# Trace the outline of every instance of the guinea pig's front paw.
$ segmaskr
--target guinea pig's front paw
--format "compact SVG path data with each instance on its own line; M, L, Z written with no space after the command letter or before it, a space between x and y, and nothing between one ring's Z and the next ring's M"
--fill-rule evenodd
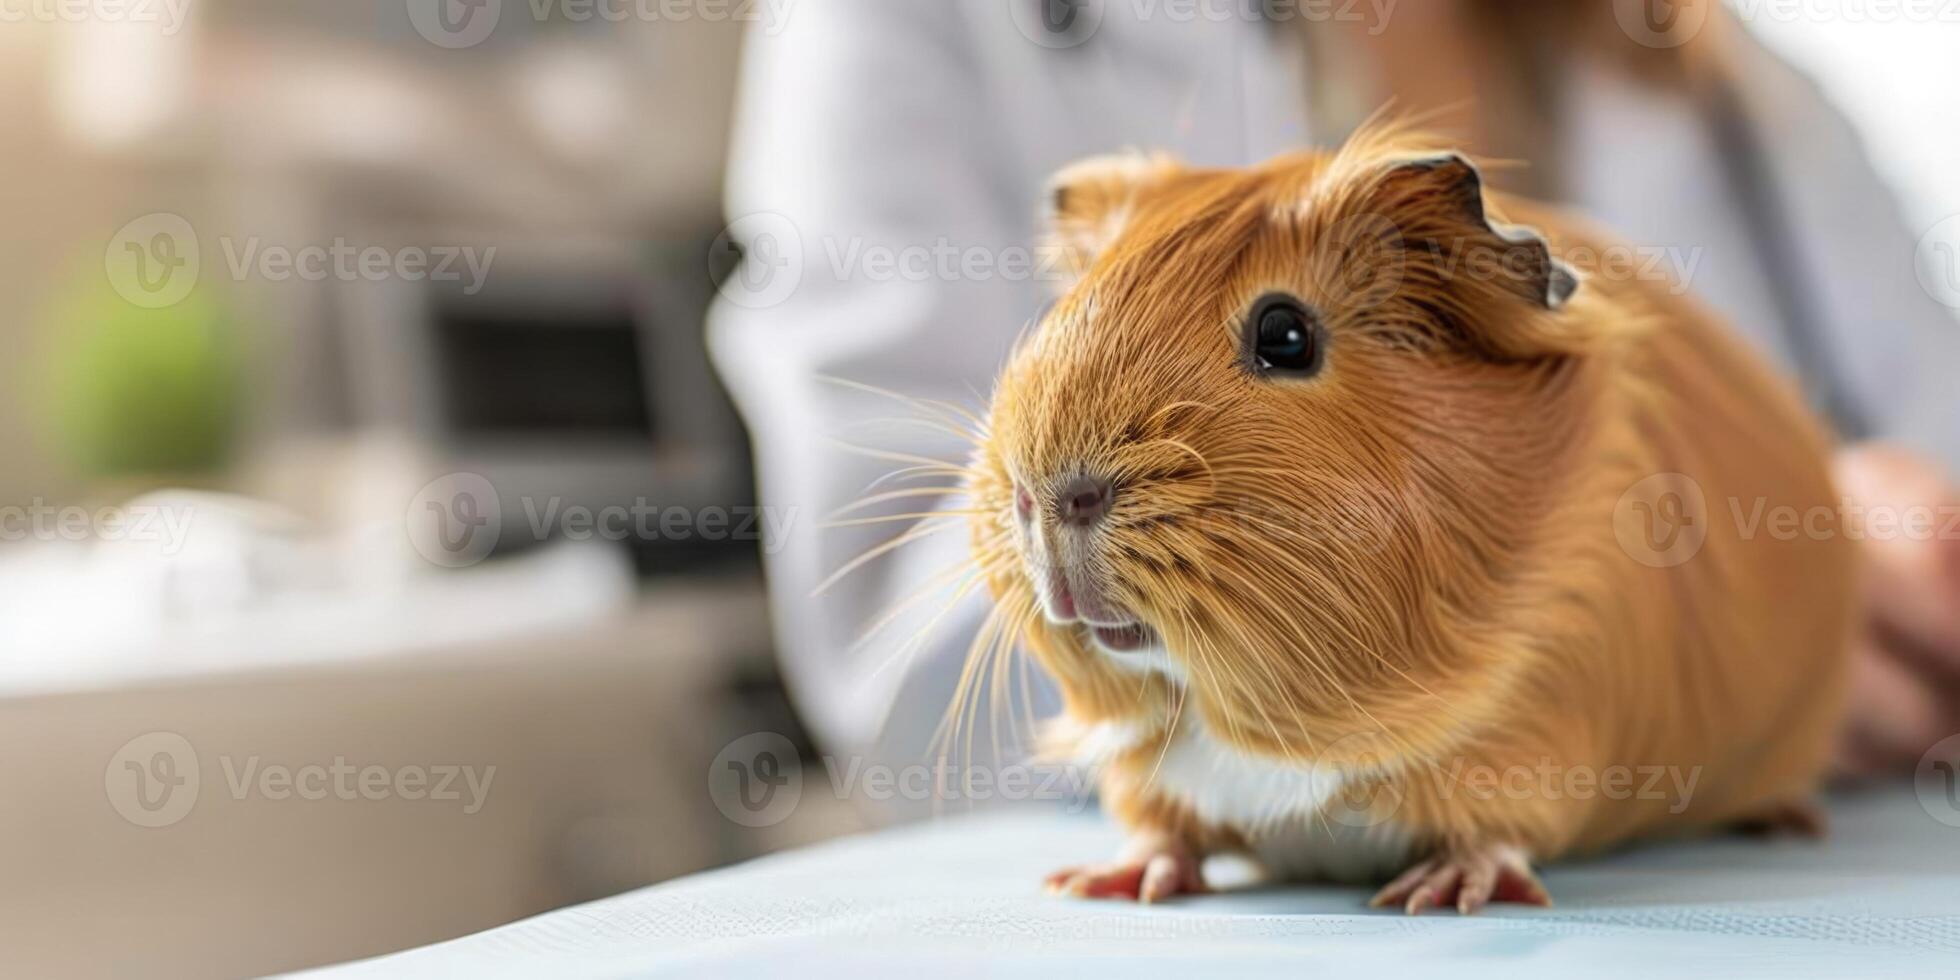
M1202 856L1183 842L1168 836L1151 834L1134 838L1117 860L1109 863L1065 868L1046 877L1045 888L1051 894L1098 898L1123 898L1149 903L1158 901L1180 894L1200 894L1208 891L1202 872Z
M1411 867L1379 891L1370 902L1371 908L1400 904L1409 915L1419 914L1424 908L1454 906L1462 914L1474 913L1493 900L1550 907L1550 897L1530 866L1527 856L1520 848L1504 845L1451 848Z

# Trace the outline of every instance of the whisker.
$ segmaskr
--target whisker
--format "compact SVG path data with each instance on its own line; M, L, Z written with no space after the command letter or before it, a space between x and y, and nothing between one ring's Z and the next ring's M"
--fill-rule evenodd
M835 519L847 514L872 506L894 500L939 496L957 496L969 493L965 487L927 487L888 491L859 499L832 512L827 519Z
M1144 783L1145 791L1153 786L1170 748L1176 737L1185 702L1190 697L1188 685L1174 685L1174 696L1171 714L1156 760Z
M941 400L908 395L864 383L827 375L819 375L818 380L843 387L903 402L938 416L943 420L952 423L954 419L947 419L943 413L949 413L971 424L975 431L968 434L968 438L975 443L983 442L988 427L984 419L972 412L954 403Z
M1032 676L1034 668L1024 645L1020 641L1033 621L1033 610L1031 606L1029 613L1014 629L1016 641L1013 647L1013 661L1016 666L1020 692L1022 716L1027 727L1023 740L1025 744L1033 745L1038 735L1033 696Z
M1171 438L1162 438L1153 440L1148 444L1162 443L1178 449L1192 457L1204 470L1214 490L1217 484L1217 478L1210 463L1203 454L1193 447L1183 441Z
M1321 663L1313 650L1309 648L1301 650L1299 661L1317 673L1359 713L1379 728L1398 748L1407 749L1392 731L1363 707L1359 703L1333 673ZM1221 564L1213 567L1211 572L1230 575L1238 587L1270 604L1275 600L1265 589L1234 574L1231 569Z
M832 438L831 443L837 448L870 458L886 461L914 464L921 469L935 469L948 475L965 476L968 471L964 466L949 461L907 453L857 445Z
M991 511L976 509L949 509L924 512L912 512L823 522L817 526L826 529L836 529L859 526L864 526L905 521L919 521L942 517L988 515Z
M1205 403L1189 400L1180 400L1171 402L1161 407L1148 418L1146 424L1154 423L1164 415L1181 408L1196 408L1213 412L1218 411L1215 407Z
M840 567L812 590L811 597L818 597L851 572L867 563L904 545L948 529L966 526L967 522L965 518L954 517L943 521L922 521L911 530L873 547Z
M876 668L870 676L876 677L895 663L909 659L920 650L937 626L976 588L985 581L984 574L976 570L975 574L959 585L954 593L943 603L941 608Z
M967 471L948 472L942 464L932 466L912 466L896 469L883 474L867 483L861 492L868 493L887 483L898 483L921 478L927 475L948 476L964 479L970 475Z
M981 441L975 434L936 418L885 417L850 420L839 427L844 431L877 426L893 426L902 425L921 426L937 432L955 437L972 446L981 445Z
M1370 643L1339 624L1334 624L1343 631L1345 644L1365 653L1422 693L1438 702L1439 708L1455 720L1460 722L1465 721L1450 702L1425 686L1416 678L1384 655ZM1304 535L1279 523L1269 521L1256 514L1248 512L1239 516L1252 520L1273 531L1291 535L1306 543L1318 543ZM1288 554L1274 557L1304 577L1312 574L1310 569L1303 567Z
M997 604L984 620L971 642L952 696L931 740L931 747L941 772L959 734L960 723L975 669L976 652L983 642L990 642L990 631L998 627L1000 608ZM939 802L935 795L935 813Z
M987 574L994 569L982 566L977 559L969 557L933 575L923 586L892 605L870 627L866 628L852 644L849 649L853 651L860 650L878 634L894 622L907 611L937 591L948 586L951 580L964 573Z

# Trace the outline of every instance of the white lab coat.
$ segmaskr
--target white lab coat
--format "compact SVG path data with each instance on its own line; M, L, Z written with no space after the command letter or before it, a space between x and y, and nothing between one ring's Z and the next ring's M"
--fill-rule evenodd
M1073 159L1130 148L1167 152L1199 165L1247 165L1307 141L1301 48L1292 32L1241 19L1184 21L1134 16L1148 5L1107 3L1094 33L1076 47L1037 44L1009 12L1014 0L829 0L805 5L748 40L728 190L729 216L769 215L735 227L791 228L800 242L766 242L774 263L801 277L762 307L722 300L711 318L711 348L755 439L761 497L789 530L768 544L768 570L783 671L796 705L828 751L899 766L923 758L987 603L978 588L939 621L932 639L898 660L902 641L936 613L960 583L943 586L873 642L855 643L881 612L964 560L965 530L954 527L859 570L819 598L811 590L842 563L906 525L824 529L825 518L900 464L846 453L832 439L958 462L967 446L935 428L871 422L919 412L821 380L826 375L962 404L979 414L1005 352L1055 289L1013 263L1037 237L1038 200L1046 178ZM1812 277L1805 288L1828 335L1824 357L1869 410L1874 431L1960 464L1960 413L1949 382L1960 362L1960 329L1914 279L1914 244L1847 125L1808 82L1762 49L1745 51L1743 100L1775 167L1782 206ZM1570 202L1628 241L1653 248L1760 348L1787 364L1791 351L1762 265L1722 178L1708 131L1678 99L1604 73L1579 73L1568 104ZM885 512L929 509L932 497L884 507ZM928 475L912 486L951 485ZM965 267L945 255L980 256Z

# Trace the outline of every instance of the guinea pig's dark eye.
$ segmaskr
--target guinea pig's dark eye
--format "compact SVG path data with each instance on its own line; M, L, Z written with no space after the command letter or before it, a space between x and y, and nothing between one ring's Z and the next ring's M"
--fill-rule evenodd
M1254 303L1246 325L1246 343L1250 362L1255 371L1301 377L1310 376L1319 370L1322 359L1321 329L1316 315L1292 296L1270 293Z

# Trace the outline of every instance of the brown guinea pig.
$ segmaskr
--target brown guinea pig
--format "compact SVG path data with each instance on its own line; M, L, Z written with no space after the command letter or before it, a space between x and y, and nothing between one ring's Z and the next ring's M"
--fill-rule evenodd
M1533 864L1644 837L1747 824L1813 827L1807 802L1830 750L1853 608L1852 544L1813 521L1800 534L1771 534L1748 516L1770 508L1836 514L1826 437L1794 392L1704 309L1562 213L1486 192L1472 163L1387 126L1359 135L1336 153L1301 153L1245 170L1194 169L1160 158L1100 158L1069 167L1054 182L1051 228L1077 277L1005 367L968 477L975 551L1004 621L1060 684L1066 709L1049 736L1055 748L1096 767L1103 801L1132 833L1117 861L1057 872L1051 890L1149 900L1202 889L1205 855L1247 852L1279 877L1387 882L1375 903L1474 911L1492 900L1546 903Z

